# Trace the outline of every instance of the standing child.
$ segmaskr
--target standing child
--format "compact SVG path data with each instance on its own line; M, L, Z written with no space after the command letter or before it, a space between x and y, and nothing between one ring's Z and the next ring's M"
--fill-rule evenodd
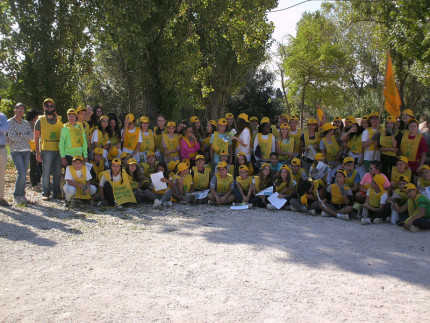
M179 155L180 147L179 140L179 136L176 132L175 134L176 127L176 123L172 121L170 121L167 125L167 129L168 133L162 135L162 144L164 151L164 160L167 164L171 161L179 161L180 157Z

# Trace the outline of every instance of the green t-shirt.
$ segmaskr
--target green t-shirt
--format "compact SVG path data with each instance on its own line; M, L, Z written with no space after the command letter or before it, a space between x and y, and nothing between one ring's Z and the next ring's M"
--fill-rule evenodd
M425 209L425 213L424 218L430 218L430 201L427 197L420 195L417 200L418 208L423 208Z

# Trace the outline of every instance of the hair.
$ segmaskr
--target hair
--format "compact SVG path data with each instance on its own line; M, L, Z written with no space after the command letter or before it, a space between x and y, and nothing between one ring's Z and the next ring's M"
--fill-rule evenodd
M356 136L360 136L363 133L364 129L362 126L357 124L357 132L352 134L349 138L350 139L351 139ZM351 129L353 125L354 127L354 124L352 124L351 127Z
M108 130L109 128L109 122L106 128L104 128L102 127L101 122L103 120L99 119L97 123L97 127L103 134L107 133L109 134ZM99 140L101 140L100 138Z
M195 124L196 123L192 123L191 127L192 127L193 132L197 140L199 141L204 138L205 134L205 133L201 124L200 123L200 128L197 128Z
M341 121L341 125L337 128L343 132L344 126L344 124L342 120ZM333 121L332 124L333 125L335 126Z
M237 156L236 155L234 166L234 177L235 179L238 175L239 177L239 165ZM241 155L244 159L244 165L248 165L248 161L246 156L242 155Z
M38 111L34 109L30 109L29 111L28 109L26 116L26 120L30 122L32 120L39 115L39 112Z
M395 121L392 123L394 124L393 129L393 134L396 134L398 131L397 122ZM385 124L385 133L387 136L390 135L392 134L388 134L386 128L387 130L387 126L386 125L388 121L386 121Z
M259 175L260 181L259 185L258 190L261 191L268 187L273 185L273 176L271 170L268 175L263 180L263 172L264 168L263 166L260 170ZM269 168L270 170L270 165Z
M298 185L297 192L298 196L300 197L305 194L309 192L312 186L312 182L308 181L300 181Z
M123 184L122 169L123 171L122 164L120 164L120 169L119 174L121 177L121 184ZM112 169L113 168L109 169L109 171L111 178L112 183L113 181L113 176Z
M236 128L237 132L236 136L238 137L246 127L249 127L248 122L247 123L244 119L240 118L239 118L237 122L237 126Z
M128 175L132 176L133 180L136 182L140 182L140 178L138 166L136 169L133 174L133 175L130 174L129 165L127 165L126 170L126 171Z
M279 160L279 156L277 152L271 152L270 156L269 157L269 158L273 156L276 156Z
M225 133L226 132L228 132L232 130L233 129L237 129L237 124L235 119L233 117L233 125L232 123L231 128L228 124L227 122Z
M262 123L264 124L260 124L258 127L258 131L256 132L260 133L264 133L263 132L264 125L267 123ZM272 128L270 127L270 123L268 123L269 125L269 133L272 133Z
M279 172L278 177L277 175L275 185L278 186L282 184L283 182L281 175L282 168ZM291 182L291 175L290 171L287 170L287 177L286 182L289 183Z
M164 170L163 174L164 178L169 179L169 171L166 163L161 161L156 165L156 168L161 167L159 166L163 167Z
M109 138L113 138L115 136L120 139L121 137L121 131L120 131L118 119L117 118L115 113L107 115L109 116L109 123L107 129L107 131ZM110 126L110 122L111 120L115 120L116 124L113 130L112 130Z
M380 161L375 160L371 162L371 165L375 165L374 166L376 169L381 170L381 166L382 166Z
M217 130L215 126L213 124L209 123L210 127L211 125L212 133L206 132L206 137L210 136L212 134Z

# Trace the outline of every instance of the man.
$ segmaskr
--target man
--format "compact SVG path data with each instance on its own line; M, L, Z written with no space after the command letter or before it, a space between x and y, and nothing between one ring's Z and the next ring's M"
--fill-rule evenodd
M42 200L47 201L50 197L50 176L52 173L53 181L53 197L56 199L61 199L62 197L60 186L61 170L61 165L62 161L59 151L59 145L61 129L64 127L60 117L55 113L55 103L53 99L47 98L43 102L44 115L37 120L34 127L34 139L36 143L36 159L38 162L42 162Z
M70 108L67 112L67 117L69 122L65 124L61 131L60 135L59 148L60 154L62 161L62 166L66 166L71 165L74 156L79 155L84 156L85 159L88 160L87 155L88 147L85 134L82 128L78 123L78 118L76 110Z
M6 134L9 130L9 126L6 115L0 112L0 206L4 207L9 206L8 202L4 199L5 181L5 177L7 162L7 157L6 138ZM0 104L1 102L1 96L0 98Z

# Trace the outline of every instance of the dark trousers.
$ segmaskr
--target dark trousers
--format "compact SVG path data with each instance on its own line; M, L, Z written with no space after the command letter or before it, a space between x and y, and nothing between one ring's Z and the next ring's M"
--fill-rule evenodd
M385 174L389 180L391 177L391 175L392 167L396 165L397 159L397 157L395 156L388 156L381 153L380 157L381 165L381 173Z
M391 205L390 203L386 203L383 208L383 209L377 212L372 212L374 211L369 210L369 218L373 219L372 220L376 218L381 218L385 219L386 217L390 216L391 212Z
M421 218L417 219L412 223L413 225L418 227L422 229L430 229L430 218Z
M38 162L37 163L36 156L34 153L31 153L30 158L30 173L29 171L30 181L32 186L35 186L41 182L42 166L42 164Z
M115 199L112 186L111 185L108 181L106 181L103 187L103 189L104 199L108 202L109 206L114 206L115 204Z

